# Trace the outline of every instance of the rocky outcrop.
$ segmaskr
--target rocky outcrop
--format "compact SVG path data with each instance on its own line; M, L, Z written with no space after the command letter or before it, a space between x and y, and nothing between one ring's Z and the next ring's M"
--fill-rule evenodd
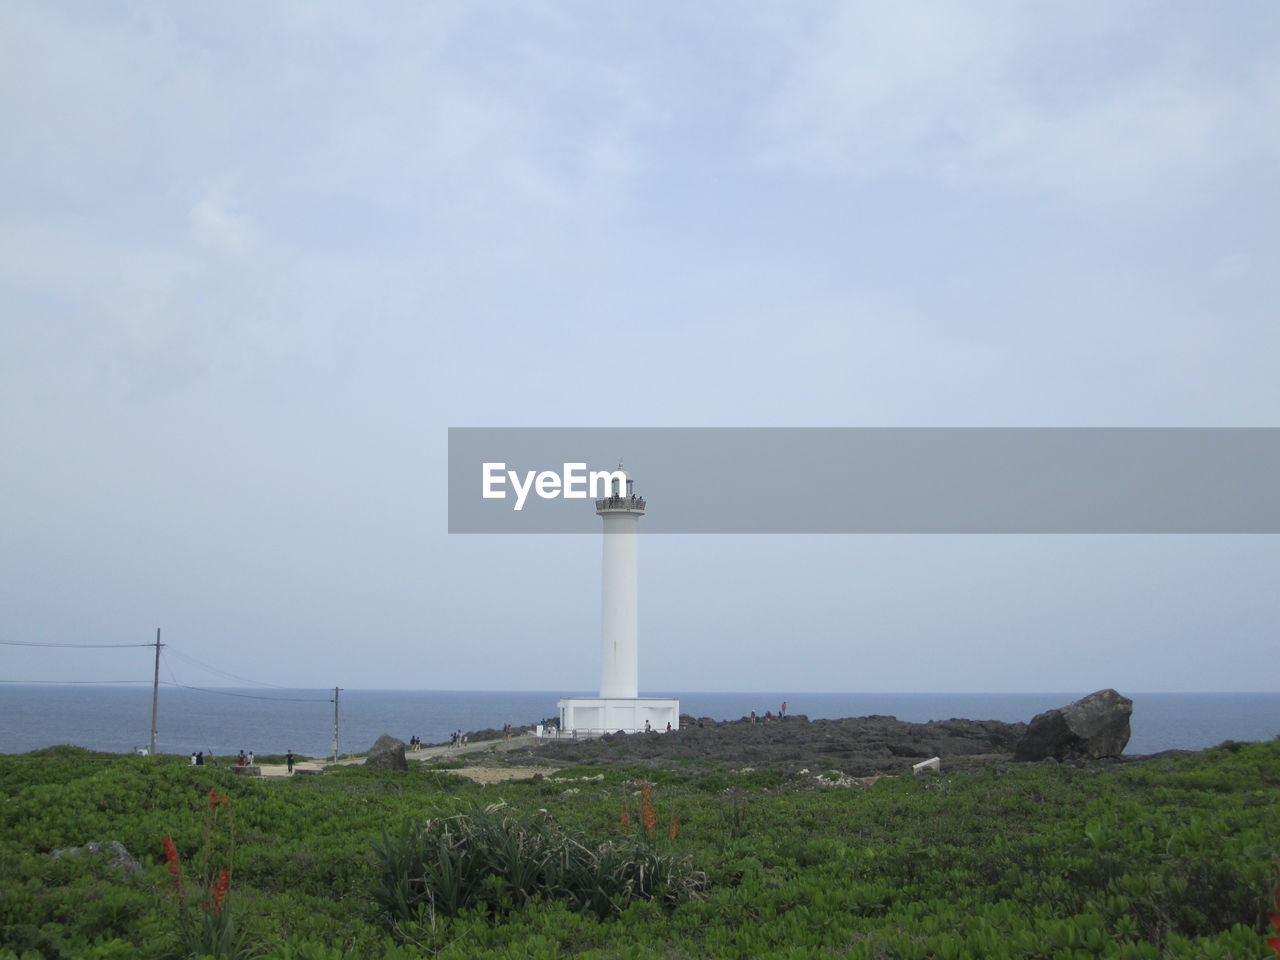
M368 751L364 766L380 769L405 771L409 768L405 752L405 742L384 733L375 742Z
M1063 707L1044 712L1034 717L1014 751L1014 761L1037 761L1051 758L1058 761L1103 759L1121 756L1129 740L1132 700L1109 688L1097 692Z
M918 761L940 756L951 770L991 755L1007 760L1026 729L1026 724L954 719L915 724L887 716L811 721L804 715L791 715L780 718L718 722L710 718L682 717L679 731L646 735L613 734L589 741L562 740L538 746L538 756L576 763L613 761L658 766L679 763L698 768L753 766L795 771L806 769L821 771L838 770L858 776L907 772Z
M93 856L103 858L108 866L117 869L126 874L141 873L143 868L120 841L111 841L106 843L90 842L81 847L65 848L52 851L50 855L53 859L60 859L64 857L72 857Z

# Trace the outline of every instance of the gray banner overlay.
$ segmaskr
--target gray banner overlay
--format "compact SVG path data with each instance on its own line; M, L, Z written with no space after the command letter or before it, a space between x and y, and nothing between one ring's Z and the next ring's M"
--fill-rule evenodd
M454 533L598 533L602 526L585 483L585 471L613 471L621 458L634 480L634 492L648 502L639 526L643 533L1001 533L1149 534L1153 533L1280 533L1280 428L1018 428L450 428L449 433L449 532ZM539 497L528 476L545 471L542 489L554 493L567 464L579 464L581 499ZM516 511L517 484L527 488L522 508ZM488 467L490 499L483 498Z

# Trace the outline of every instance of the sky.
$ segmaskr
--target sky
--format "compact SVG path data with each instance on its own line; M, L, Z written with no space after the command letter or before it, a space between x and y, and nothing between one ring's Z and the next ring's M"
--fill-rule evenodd
M0 680L151 680L149 651L12 645L166 642L162 679L201 686L246 682L321 688L593 691L598 677L600 538L447 534L448 427L978 427L1279 426L1280 6L1261 0L1222 6L1186 2L609 4L582 2L184 4L6 1L0 10ZM1280 543L1275 536L659 536L640 542L641 691L1277 691ZM645 465L628 461L640 494Z

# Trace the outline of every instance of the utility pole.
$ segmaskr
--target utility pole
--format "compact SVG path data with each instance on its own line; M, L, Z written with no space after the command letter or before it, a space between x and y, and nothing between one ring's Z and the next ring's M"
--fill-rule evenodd
M332 743L333 759L336 764L339 757L339 695L343 688L335 686L333 702L334 706L334 731Z
M159 672L161 644L160 638L161 632L157 627L155 646L155 663L153 681L153 694L149 750L149 755L154 756L156 751L157 729Z

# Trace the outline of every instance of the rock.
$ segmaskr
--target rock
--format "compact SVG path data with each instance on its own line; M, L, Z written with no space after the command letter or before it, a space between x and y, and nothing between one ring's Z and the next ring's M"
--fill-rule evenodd
M141 866L120 841L111 841L107 843L90 842L83 847L66 848L52 851L51 855L53 859L91 855L105 858L107 865L128 874L143 872Z
M1091 760L1121 756L1130 736L1132 700L1109 688L1094 693L1064 707L1047 711L1034 717L1014 751L1014 760L1020 762L1050 759L1061 761L1082 759Z
M407 771L408 763L405 753L405 742L384 733L375 742L368 751L365 766L381 769Z
M231 767L237 775L261 777L262 773L261 767L257 765L248 765L240 766Z
M904 758L915 760L945 756L951 769L966 769L987 762L986 757L1007 761L1025 732L1027 724L955 719L914 724L884 716L812 720L802 714L788 715L786 722L717 721L704 717L690 724L683 720L678 734L648 737L608 735L597 740L557 740L538 745L538 757L571 763L622 762L646 766L666 766L685 763L704 769L735 769L743 765L794 772L802 768L840 771L854 777L901 773Z
M936 756L915 764L912 767L914 774L919 775L926 771L941 772L941 759Z

